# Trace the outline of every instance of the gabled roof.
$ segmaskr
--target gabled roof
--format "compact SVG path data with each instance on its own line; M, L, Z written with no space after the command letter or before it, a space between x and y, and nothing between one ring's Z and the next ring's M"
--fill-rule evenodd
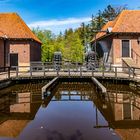
M110 21L106 24L103 26L102 30L106 30L110 27L112 27L112 32L110 33L140 33L140 10L123 10L118 16L115 20L111 21ZM108 34L107 33L103 33L104 32L100 33L97 33L96 38L99 39L104 37ZM95 39L91 40L94 41L94 40Z
M40 43L42 42L33 34L33 33L30 29L20 17L18 14L14 13L0 13L0 36L1 38L16 39L31 39Z

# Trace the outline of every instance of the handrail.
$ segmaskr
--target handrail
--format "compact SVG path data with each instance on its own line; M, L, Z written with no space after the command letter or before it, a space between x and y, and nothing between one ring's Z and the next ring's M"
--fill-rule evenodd
M55 65L51 63L48 64L50 65L40 65L40 62L38 65L24 66L17 66L5 67L8 70L4 71L2 71L1 70L0 75L8 74L8 78L12 77L11 76L16 78L24 76L31 77L36 76L50 76L54 77L65 76L69 77L73 76L84 77L82 76L97 77L107 77L122 78L133 79L140 75L140 68L132 68L124 66L109 66L105 68L96 68L92 67L92 65L89 67L88 68L86 63L82 65L70 63L64 63L60 65ZM4 67L0 67L0 69L4 68Z
M10 68L12 67L9 66L5 66L7 67L0 67L0 75L6 74L8 77L9 80L10 76Z
M136 63L137 65L140 60L140 56L137 52L132 49L131 50L131 54L133 59ZM135 57L134 58L134 56L135 56Z
M92 77L91 80L92 78L93 83L97 85L97 87L103 92L101 93L106 93L107 91L107 90L96 78Z

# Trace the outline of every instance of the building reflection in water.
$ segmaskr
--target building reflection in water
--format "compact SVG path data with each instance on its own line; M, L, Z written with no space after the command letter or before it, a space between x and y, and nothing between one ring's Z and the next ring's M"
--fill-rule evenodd
M140 96L137 91L132 89L128 86L116 85L111 85L110 83L111 89L110 87L106 87L108 88L108 93L106 94L98 94L98 99L96 100L95 101L93 97L94 104L95 102L96 106L103 115L107 121L108 123L108 127L113 128L115 129L116 133L118 133L121 137L122 139L127 140L133 140L140 139ZM105 127L98 124L98 117L97 119L97 123L95 127L100 128Z
M34 119L35 115L37 112L42 102L41 97L41 87L30 89L29 90L29 84L27 88L27 85L26 86L26 88L21 90L21 86L23 88L25 85L18 85L16 88L12 87L13 88L1 90L0 103L0 137L17 137L27 125L30 121ZM42 86L41 84L40 86Z
M107 86L109 92L105 94L95 91L94 85L90 82L62 82L54 88L46 92L50 94L46 96L43 101L42 99L41 90L41 86L37 88L31 88L27 90L19 90L15 92L7 91L3 94L1 94L0 101L0 137L17 137L27 125L30 121L34 119L39 109L40 105L46 109L49 103L49 102L62 101L93 101L93 109L96 108L96 117L95 124L92 125L97 129L102 128L109 128L110 130L114 129L114 131L118 134L125 140L134 140L132 139L138 140L140 137L140 97L138 94L134 93L133 89L128 88L116 87L118 85L112 85L113 89ZM108 123L107 125L103 125L100 121L99 114L100 112ZM5 91L0 91L3 92Z
M96 108L96 124L93 124L95 129L96 128L107 128L107 126L110 130L114 129L116 133L118 133L122 138L122 139L126 140L140 139L140 97L134 90L129 88L129 86L119 85L121 86L115 85L111 85L113 88L113 90L108 88L108 93L105 94L95 91L95 87L90 83L65 83L65 82L60 84L53 90L50 92L54 95L51 100L52 101L93 101L93 107L95 104ZM101 113L107 121L109 125L101 125L100 120L98 116L99 113Z

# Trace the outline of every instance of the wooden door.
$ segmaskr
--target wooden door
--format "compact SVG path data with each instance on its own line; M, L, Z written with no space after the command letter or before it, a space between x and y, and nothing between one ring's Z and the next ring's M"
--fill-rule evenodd
M10 66L18 66L18 54L16 53L11 53L10 56Z
M130 57L130 41L128 40L122 40L122 57Z

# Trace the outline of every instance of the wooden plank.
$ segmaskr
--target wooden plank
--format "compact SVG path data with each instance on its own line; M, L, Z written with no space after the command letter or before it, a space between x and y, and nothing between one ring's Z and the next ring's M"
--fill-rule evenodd
M102 92L102 93L106 93L107 92L106 88L95 78L93 77L91 78L95 85L96 84L98 87Z
M57 77L55 78L49 82L49 83L42 87L42 92L43 94L46 90L48 88L59 78Z

